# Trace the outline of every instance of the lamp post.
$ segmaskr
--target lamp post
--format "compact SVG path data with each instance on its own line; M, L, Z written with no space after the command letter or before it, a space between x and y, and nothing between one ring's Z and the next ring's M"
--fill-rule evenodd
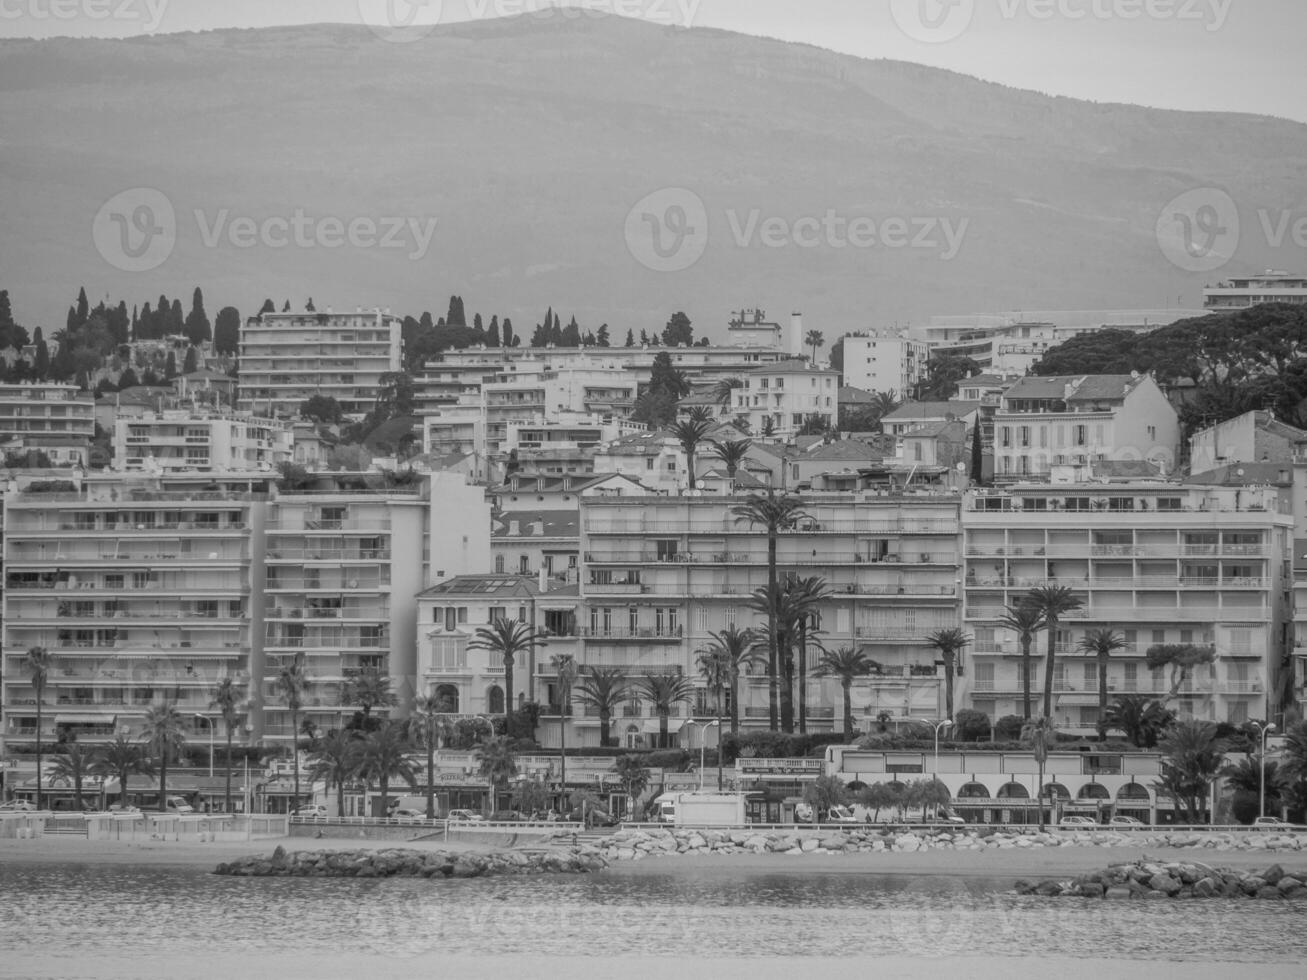
M708 728L720 725L720 721L716 719L703 724L703 730L701 736L701 756L699 777L699 791L703 792L704 770L704 764L706 744L706 736ZM720 734L720 727L719 729L718 760L718 791L720 792L722 788L722 780Z
M1260 733L1261 753L1259 758L1260 780L1259 807L1259 817L1265 817L1265 801L1266 741L1268 734L1276 729L1276 724L1268 723L1260 727Z
M209 731L209 778L214 776L214 744L215 725L213 720L199 713L195 713L194 717L198 720L202 720L208 725Z
M941 729L953 727L954 721L947 719L937 723L927 719L910 719L931 726L934 731L934 771L933 775L937 779L938 775L939 757L939 742Z

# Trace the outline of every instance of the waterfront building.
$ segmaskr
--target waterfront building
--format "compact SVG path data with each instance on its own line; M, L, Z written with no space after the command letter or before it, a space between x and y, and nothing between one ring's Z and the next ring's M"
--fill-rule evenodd
M0 384L0 446L8 453L24 454L30 452L44 453L55 466L85 466L88 462L90 443L95 434L95 403L92 393L81 391L75 384L40 383Z
M1297 276L1286 272L1269 270L1259 275L1243 277L1233 277L1214 286L1205 286L1204 291L1204 309L1214 312L1225 312L1250 308L1257 305L1269 303L1307 304L1307 277Z
M294 457L293 431L288 423L260 418L247 414L229 414L173 410L116 420L113 429L113 469L165 471L214 470L221 472L250 471L275 471L279 464L289 461Z

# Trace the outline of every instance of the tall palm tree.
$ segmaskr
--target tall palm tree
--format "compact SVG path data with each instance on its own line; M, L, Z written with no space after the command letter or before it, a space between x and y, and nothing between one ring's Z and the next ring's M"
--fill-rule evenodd
M709 636L712 641L700 657L701 664L705 657L720 657L725 665L730 701L729 714L732 734L739 734L739 679L745 669L765 661L757 634L750 628L741 629L732 625L718 632L710 632Z
M818 348L824 346L824 336L821 331L813 329L808 331L805 338L805 344L812 348L812 362L815 364Z
M1065 614L1082 608L1084 604L1080 598L1076 597L1069 586L1047 585L1031 589L1023 599L1021 604L1031 606L1043 616L1047 633L1047 648L1045 669L1043 715L1048 718L1052 717L1053 680L1056 662L1056 643L1060 618Z
M452 706L446 697L432 694L416 696L414 704L414 711L408 720L409 736L412 742L426 750L426 815L428 819L435 819L434 765L436 752L448 735L449 727L443 716L451 711Z
M291 749L294 795L291 807L292 812L298 805L300 796L298 743L299 721L299 712L302 708L308 681L303 661L303 655L297 653L291 662L283 665L276 679L276 688L283 703L291 713L292 744Z
M1032 660L1031 653L1035 635L1046 626L1042 611L1032 606L1021 603L1007 607L1005 614L1000 620L1001 624L1016 633L1022 656L1021 667L1023 699L1023 719L1028 721L1031 717Z
M711 426L714 421L713 413L707 406L701 405L695 405L687 412L687 417L690 421L707 423Z
M143 738L150 751L158 761L159 780L159 811L167 812L167 792L166 787L167 771L170 758L178 757L185 745L185 729L183 720L174 703L167 702L149 707L144 719Z
M538 642L548 635L525 622L514 619L497 618L490 626L478 628L473 639L468 645L468 650L484 650L502 661L505 671L505 715L511 714L514 709L514 668L517 656L533 650Z
M82 810L83 787L84 778L89 774L94 758L92 752L84 751L77 742L67 742L62 755L56 755L51 764L51 772L53 776L69 780L73 783L75 796L75 806L78 811Z
M609 746L611 721L615 708L628 698L628 687L625 675L618 669L587 667L581 671L579 681L573 696L584 705L597 711L600 721L601 746Z
M415 784L419 769L410 757L413 747L406 734L404 725L388 720L363 737L360 757L356 772L365 781L365 787L373 778L379 783L380 795L374 816L385 816L388 808L388 796L390 781L394 778L401 778L411 787Z
M1038 791L1036 795L1036 801L1038 808L1038 825L1041 832L1045 826L1044 812L1042 800L1045 768L1050 748L1056 742L1056 732L1049 717L1044 716L1037 719L1028 721L1024 724L1021 734L1021 740L1031 745L1038 768Z
M953 720L954 710L954 683L958 658L964 648L972 642L972 636L957 628L935 630L927 638L928 644L939 651L944 662L946 685L946 715L949 720Z
M835 650L823 650L816 667L816 675L822 677L837 677L841 685L843 696L843 727L845 739L852 740L854 733L854 726L851 691L854 680L858 677L867 676L877 669L878 664L864 653L849 647L841 647Z
M735 376L719 379L713 387L713 396L718 405L724 408L730 407L735 389L743 387L743 380Z
M224 722L226 742L226 767L224 809L225 813L232 813L232 761L231 756L233 733L240 715L240 709L245 697L245 689L232 678L228 676L220 679L214 690L210 706L218 709Z
M726 466L729 479L732 481L732 490L734 486L734 481L740 465L747 457L752 447L752 441L747 439L740 440L729 440L722 442L712 441L712 454Z
M693 696L693 686L688 679L678 673L648 674L638 679L635 684L635 691L638 697L647 698L653 705L660 722L659 747L666 748L668 744L669 718L673 705L690 702Z
M1174 712L1167 710L1161 702L1143 695L1126 695L1116 699L1100 719L1099 730L1104 733L1111 730L1121 731L1136 748L1153 749L1160 739L1176 720Z
M486 741L479 746L475 754L479 774L486 779L490 787L490 809L492 814L498 810L498 798L509 781L518 774L516 759L509 738L501 736Z
M676 423L672 428L672 434L678 441L687 458L687 467L688 489L692 490L696 489L695 456L698 448L705 440L712 426L711 422L691 417Z
M780 531L792 529L800 519L807 518L801 498L785 494L777 495L770 487L766 495L751 494L744 503L734 506L731 512L736 522L748 522L751 526L766 528L768 549L768 570L767 595L772 598L767 613L768 632L767 649L767 671L769 690L769 724L772 731L779 730L778 641L778 607L775 600L779 592L777 577L777 542Z
M578 677L578 669L573 656L565 654L552 656L551 661L556 673L556 692L559 712L560 734L560 793L562 800L566 801L566 747L565 742L567 718L570 713L572 690Z
M1219 773L1227 746L1217 735L1217 726L1211 722L1189 721L1175 724L1159 747L1163 755L1161 762L1162 773L1157 787L1172 797L1178 807L1183 805L1189 824L1198 824L1213 781Z
M120 803L125 807L128 802L128 780L131 775L136 774L150 776L154 775L154 769L143 747L119 734L114 741L99 748L88 770L103 777L116 777L120 784Z
M715 648L709 652L701 653L698 658L699 671L705 682L707 689L713 694L716 708L716 722L718 734L718 791L723 789L722 760L722 739L725 695L732 683L732 666L729 656L719 648Z
M1108 665L1111 654L1126 647L1127 643L1123 634L1117 633L1109 628L1096 628L1086 632L1079 644L1079 650L1096 657L1098 670L1098 685L1099 719L1106 717L1108 704ZM1100 741L1106 741L1106 731L1100 728Z
M330 788L335 785L337 795L337 816L344 816L344 785L354 779L362 759L364 740L356 731L337 730L331 732L320 741L316 749L310 756L308 762L308 774L311 781L322 781Z
M391 678L376 667L367 667L360 670L345 682L342 700L344 704L359 705L362 711L361 727L365 732L373 728L371 714L374 708L391 708L397 706L398 700L391 687Z
M807 734L807 700L808 667L807 658L808 640L817 640L817 631L809 626L817 620L822 603L829 599L832 593L824 579L818 576L802 578L792 576L787 581L782 600L783 630L786 641L783 645L786 657L787 671L791 679L795 669L794 659L789 655L797 643L798 659L797 665L798 685L798 729L801 734ZM816 643L821 650L820 640Z
M36 732L36 768L37 772L35 805L39 811L42 807L42 750L43 698L50 671L53 665L52 658L46 647L34 646L27 650L22 663L22 670L29 675L34 692L37 719Z
M638 799L648 787L652 778L650 770L645 764L644 756L626 755L617 758L612 767L630 801L630 814L634 816Z

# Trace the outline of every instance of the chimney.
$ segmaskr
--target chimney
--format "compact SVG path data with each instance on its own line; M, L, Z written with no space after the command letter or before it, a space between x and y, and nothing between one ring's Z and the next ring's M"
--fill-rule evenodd
M540 592L543 593L548 591L548 574L545 566L543 560L538 571L538 584Z
M787 348L787 352L792 355L802 355L804 347L803 317L801 312L792 313Z
M520 522L517 520L511 520L509 523L509 537L520 537Z
M532 522L532 535L543 538L545 525L543 519L538 519Z

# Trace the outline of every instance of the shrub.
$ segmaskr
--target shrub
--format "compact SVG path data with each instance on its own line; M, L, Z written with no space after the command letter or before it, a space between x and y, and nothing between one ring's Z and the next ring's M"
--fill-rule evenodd
M990 739L992 730L988 715L982 712L966 709L958 711L955 715L954 735L957 740L965 742L975 742Z
M740 756L764 758L793 758L823 756L826 746L846 744L842 733L827 733L800 735L767 731L735 735L729 733L724 736L721 743L724 763L730 765Z
M1024 725L1023 719L1015 715L1008 715L999 719L994 725L994 738L998 741L1008 741L1012 742L1019 741Z

